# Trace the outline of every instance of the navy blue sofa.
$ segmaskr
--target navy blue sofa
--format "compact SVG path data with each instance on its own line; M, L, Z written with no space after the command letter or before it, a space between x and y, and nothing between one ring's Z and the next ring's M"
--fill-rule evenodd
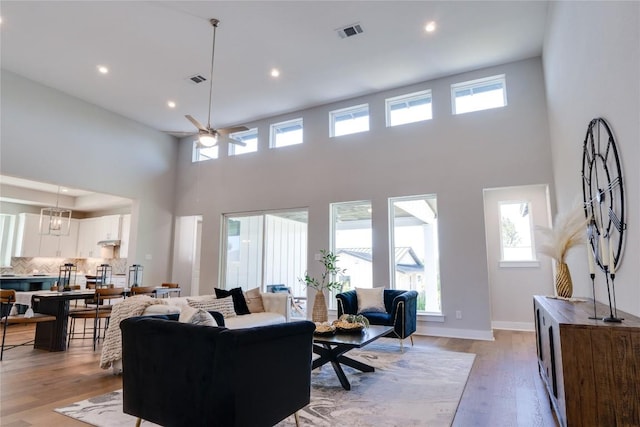
M402 339L409 337L413 345L412 334L416 331L417 323L417 299L418 293L415 291L385 289L383 293L386 312L367 312L361 313L368 319L371 324L377 325L394 326L394 331L389 336ZM356 290L351 290L337 295L338 317L344 314L358 314L358 304Z
M244 329L230 329L182 323L162 317L143 316L126 319L121 322L123 361L123 408L125 413L165 426L200 426L249 427L272 426L309 404L313 331L316 327L312 322L304 321Z

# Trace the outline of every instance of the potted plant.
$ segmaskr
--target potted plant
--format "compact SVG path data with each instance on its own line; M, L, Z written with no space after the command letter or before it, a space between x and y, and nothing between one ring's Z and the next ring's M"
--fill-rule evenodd
M315 296L312 314L312 321L317 322L326 322L328 318L327 306L324 294L325 290L331 291L341 289L343 281L337 280L337 277L347 271L337 266L338 256L330 251L324 250L320 250L321 257L319 261L323 264L324 270L320 278L311 277L307 272L304 277L298 280L306 286L312 288L317 291Z

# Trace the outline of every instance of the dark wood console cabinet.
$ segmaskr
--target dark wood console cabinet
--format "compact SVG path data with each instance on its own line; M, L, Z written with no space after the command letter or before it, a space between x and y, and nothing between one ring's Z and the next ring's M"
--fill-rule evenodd
M625 318L622 323L609 323L588 318L594 316L593 301L573 302L535 295L534 304L539 373L548 391L551 403L561 425L566 427L581 426L640 426L640 318L618 310L618 317ZM609 307L596 302L596 312L601 318L609 313Z

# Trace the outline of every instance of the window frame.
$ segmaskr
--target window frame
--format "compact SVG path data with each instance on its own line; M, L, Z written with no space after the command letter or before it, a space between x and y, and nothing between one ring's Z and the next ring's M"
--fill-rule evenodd
M386 127L390 127L401 126L407 124L416 123L433 119L433 97L431 88L420 91L397 96L385 99L385 113ZM428 103L430 106L429 117L417 120L394 124L391 123L391 107L402 102L407 103L415 100L419 100L428 97L429 101ZM406 109L410 108L408 105Z
M297 145L304 143L304 129L303 118L302 117L293 119L271 124L270 127L270 137L269 148L282 148L290 146ZM278 129L287 126L297 125L298 124L300 125L302 134L300 142L293 143L284 145L277 145L277 141Z
M435 192L428 194L424 194L405 196L396 196L388 198L388 217L389 245L388 249L389 257L389 281L391 289L397 289L396 278L396 261L395 257L396 247L396 217L394 208L397 202L405 202L424 200L434 200L437 206L438 196ZM435 212L432 208L434 214L436 243L435 247L434 262L437 266L435 281L437 289L439 287L439 301L440 311L434 311L418 310L417 315L421 317L427 318L431 321L444 321L442 290L442 283L440 277L441 272L440 251L439 220L439 216L436 208Z
M246 142L241 138L245 138L250 135L255 135L255 149L251 151L247 151L239 153L236 153L236 151L239 147L243 149L248 147L242 147L236 144L228 142L228 156L238 156L251 153L258 152L259 142L258 128L256 127L247 130L238 132L232 133L228 135L229 139L236 140L242 142ZM252 138L246 138L249 139L254 139ZM240 139L236 139L239 137Z
M508 199L498 201L498 225L499 237L498 235L500 253L500 257L498 262L500 267L515 267L539 267L539 260L537 254L535 236L535 227L533 217L533 209L531 200L523 199ZM502 206L504 205L523 204L524 203L528 204L529 225L529 229L531 245L531 259L515 260L504 260L504 243L502 229Z
M192 163L194 163L211 160L218 159L220 156L219 143L212 147L204 147L200 146L198 140L194 140L192 148ZM202 153L203 150L212 150L216 149L215 153L216 153L214 157L210 157Z
M452 115L458 115L487 110L506 107L508 105L507 100L507 93L506 74L501 74L492 76L451 84L451 97ZM471 90L472 94L474 89L482 88L497 83L502 85L503 104L498 106L485 107L473 110L458 112L457 103L456 104L457 98L456 93L465 90Z
M344 136L358 133L367 132L370 130L370 123L369 104L365 103L349 107L333 110L329 112L329 135L331 138ZM336 134L336 123L339 121L335 120L340 116L343 116L349 114L353 115L359 113L365 111L367 120L367 125L366 129L359 130L347 133ZM351 119L354 120L355 116Z

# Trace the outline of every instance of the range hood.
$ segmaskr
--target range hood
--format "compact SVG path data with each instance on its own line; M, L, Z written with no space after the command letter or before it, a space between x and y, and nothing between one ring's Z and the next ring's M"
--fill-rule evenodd
M121 242L120 240L102 240L97 243L98 246L107 247L111 247L120 246Z

